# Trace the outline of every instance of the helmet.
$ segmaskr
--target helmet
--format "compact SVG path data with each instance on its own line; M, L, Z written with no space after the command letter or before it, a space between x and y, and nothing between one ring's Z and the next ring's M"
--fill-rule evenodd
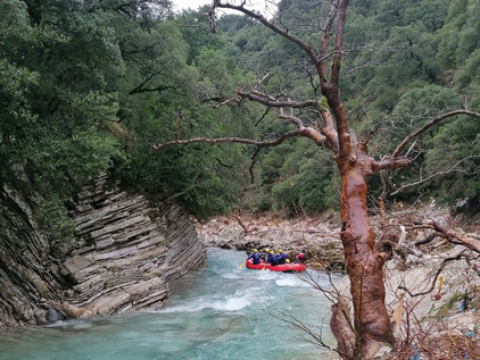
M267 247L265 250L268 254L269 250Z
M280 250L278 250L279 253L283 253L282 252L281 248Z
M284 260L287 262L285 263L290 263L290 260L288 259Z
M253 249L253 252L257 252L257 249Z
M274 254L274 251L272 250L271 249L270 254Z

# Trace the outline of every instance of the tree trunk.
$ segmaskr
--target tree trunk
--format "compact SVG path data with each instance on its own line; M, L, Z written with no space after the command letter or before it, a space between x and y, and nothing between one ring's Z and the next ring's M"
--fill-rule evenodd
M346 269L350 280L354 311L354 324L356 335L354 355L352 353L354 359L371 359L383 343L393 344L394 340L392 329L385 303L385 290L383 280L383 266L387 257L386 253L375 251L375 235L367 215L366 202L367 188L366 179L373 174L372 166L373 160L358 143L353 146L355 154L337 159L341 175L342 186L341 193L341 212L342 226L341 237L345 252Z

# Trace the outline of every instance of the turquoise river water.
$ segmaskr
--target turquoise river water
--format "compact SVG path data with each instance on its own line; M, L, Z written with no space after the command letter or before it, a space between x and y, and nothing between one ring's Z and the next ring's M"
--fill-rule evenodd
M56 326L33 328L0 333L0 360L220 360L229 359L242 360L250 359L273 360L325 360L330 358L329 351L307 341L305 333L286 323L283 319L292 316L302 320L317 334L322 333L324 341L333 346L334 342L328 327L330 303L317 291L303 281L295 274L278 273L267 271L257 271L239 267L246 257L244 252L218 249L208 249L209 267L205 270L191 273L171 284L172 296L166 307L160 311L71 321ZM308 270L312 272L319 283L328 286L329 278L325 273Z

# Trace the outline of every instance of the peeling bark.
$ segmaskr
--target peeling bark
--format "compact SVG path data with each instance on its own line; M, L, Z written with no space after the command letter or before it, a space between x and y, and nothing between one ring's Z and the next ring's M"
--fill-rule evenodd
M341 200L341 212L342 226L341 237L345 252L345 260L347 273L350 279L352 300L354 305L354 323L356 335L355 354L354 358L372 358L383 343L394 343L393 331L385 304L385 289L383 281L383 267L388 255L375 249L375 235L367 214L366 203L367 188L366 180L372 173L373 160L368 156L361 147L351 144L350 148L356 150L336 160L340 169L342 183Z
M333 304L331 308L332 313L330 323L331 330L337 341L337 348L341 360L345 360L353 358L355 345L355 334L352 328L350 317L350 309L347 300L343 298L340 298L337 303Z

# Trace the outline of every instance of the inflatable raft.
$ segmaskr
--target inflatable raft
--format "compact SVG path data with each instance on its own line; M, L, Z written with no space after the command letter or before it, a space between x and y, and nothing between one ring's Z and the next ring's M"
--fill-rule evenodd
M306 265L301 263L295 263L281 264L274 266L273 267L270 263L264 264L263 260L258 264L254 265L252 259L248 259L246 262L246 267L250 269L261 270L265 269L266 270L284 272L298 272L305 271L306 269Z

